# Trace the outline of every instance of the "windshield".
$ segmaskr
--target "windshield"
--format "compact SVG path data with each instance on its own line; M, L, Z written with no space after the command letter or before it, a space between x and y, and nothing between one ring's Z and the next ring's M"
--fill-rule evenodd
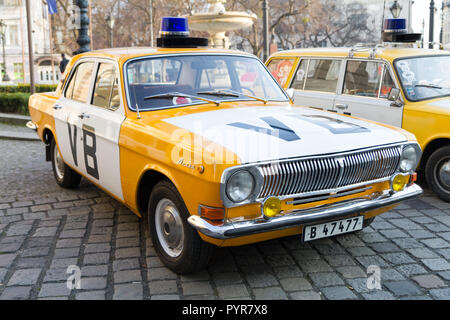
M417 101L436 98L450 95L450 56L441 56L422 57L402 59L395 62L395 66L403 87L406 97L411 101Z
M246 100L251 101L288 101L287 97L260 61L255 58L249 57L226 55L182 55L178 56L148 58L131 61L126 67L128 95L130 108L135 111L137 103L140 111L196 104L203 104L211 102L218 103L228 101Z

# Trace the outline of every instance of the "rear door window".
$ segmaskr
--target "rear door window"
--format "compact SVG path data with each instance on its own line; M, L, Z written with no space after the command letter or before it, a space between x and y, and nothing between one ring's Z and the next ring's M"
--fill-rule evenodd
M304 90L335 93L337 88L341 63L341 60L321 59L311 59L309 62Z
M91 79L93 72L94 62L84 62L77 66L75 72L70 81L66 90L65 97L74 100L84 103L86 103L88 98L91 81Z
M67 86L67 88L65 92L65 96L66 98L71 99L72 98L74 86L76 77L77 69L75 69L72 77L69 82Z

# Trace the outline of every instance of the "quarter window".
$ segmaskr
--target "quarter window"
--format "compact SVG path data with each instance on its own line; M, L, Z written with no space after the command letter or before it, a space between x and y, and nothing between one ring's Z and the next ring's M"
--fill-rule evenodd
M280 84L284 88L286 84L289 77L289 75L295 62L295 59L291 58L292 59L272 59L269 64L268 67L269 70L274 77Z
M391 91L391 89L395 87L395 85L390 73L389 72L389 71L385 66L383 80L379 97L382 98L387 99Z
M92 62L86 62L81 64L76 68L75 72L70 81L67 89L64 97L74 100L85 103L87 100L93 71L93 67L94 63Z
M317 91L326 92L336 92L337 85L339 76L341 61L337 60L327 60L311 59L309 63L306 80L305 86L305 90Z
M100 63L97 75L93 96L92 100L92 104L96 106L108 109L116 110L120 104L120 100L117 83L118 83L117 77L114 65L105 63Z

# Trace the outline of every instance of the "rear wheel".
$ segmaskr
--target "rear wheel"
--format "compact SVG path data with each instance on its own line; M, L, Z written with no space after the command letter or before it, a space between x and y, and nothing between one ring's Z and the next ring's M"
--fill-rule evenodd
M446 146L438 149L432 153L430 157L429 157L425 166L425 175L427 182L430 187L438 196L438 197L447 202L450 202L450 146Z
M164 264L176 273L185 274L196 272L206 267L212 255L214 248L211 244L204 242L199 236L197 232L188 224L187 220L189 213L180 195L174 186L169 181L162 181L157 184L151 193L148 210L148 220L150 228L150 233L154 248L160 258Z
M60 186L65 188L69 188L69 189L78 187L80 183L81 179L81 175L80 175L65 164L62 158L58 148L54 139L53 139L51 143L51 159L53 171L56 181Z

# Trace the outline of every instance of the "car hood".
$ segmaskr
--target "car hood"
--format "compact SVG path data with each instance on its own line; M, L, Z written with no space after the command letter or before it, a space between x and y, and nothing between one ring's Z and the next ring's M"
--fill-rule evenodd
M298 157L338 153L376 146L402 142L407 141L407 136L403 134L401 129L394 129L371 122L304 107L292 106L284 107L264 106L260 107L229 108L172 117L162 120L181 129L186 130L211 142L215 145L220 145L239 158L238 160L241 164ZM223 155L224 161L229 159L229 155ZM209 145L202 145L203 151Z
M432 112L439 114L450 116L450 99L446 98L444 99L442 99L428 103L429 104L427 105L432 107Z

